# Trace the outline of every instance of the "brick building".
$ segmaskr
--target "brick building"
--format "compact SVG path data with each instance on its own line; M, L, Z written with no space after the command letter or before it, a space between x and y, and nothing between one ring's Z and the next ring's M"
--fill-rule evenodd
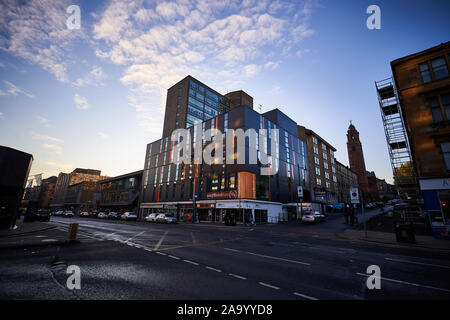
M347 146L350 168L357 174L358 178L358 185L359 189L365 193L369 193L369 187L364 158L363 152L362 145L359 138L359 133L353 124L350 124L347 133Z

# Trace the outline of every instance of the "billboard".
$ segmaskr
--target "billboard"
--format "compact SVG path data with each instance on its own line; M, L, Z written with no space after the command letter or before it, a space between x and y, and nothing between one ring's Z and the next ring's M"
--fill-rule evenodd
M256 199L256 174L248 172L238 172L238 198L241 199Z

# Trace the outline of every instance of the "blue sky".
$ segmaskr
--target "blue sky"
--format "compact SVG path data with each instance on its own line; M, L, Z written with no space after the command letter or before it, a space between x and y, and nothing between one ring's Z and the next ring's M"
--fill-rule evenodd
M350 118L360 132L367 168L392 183L392 173L373 81L391 76L389 61L449 41L450 19L450 1L266 1L262 0L234 1L228 0L128 1L62 1L20 2L8 0L0 2L0 143L33 154L34 160L31 174L44 172L44 177L70 171L77 167L101 169L104 175L114 176L143 168L146 144L161 137L166 89L189 74L223 93L242 89L254 97L255 106L263 104L263 112L278 107L297 122L313 130L337 148L337 160L347 165L346 132ZM366 26L366 8L373 3L381 7L381 30L369 30ZM66 8L73 3L81 7L81 30L68 30Z

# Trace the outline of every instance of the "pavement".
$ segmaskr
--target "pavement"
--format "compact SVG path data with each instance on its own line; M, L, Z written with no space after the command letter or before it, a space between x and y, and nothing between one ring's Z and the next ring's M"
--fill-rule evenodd
M0 238L8 237L26 234L40 232L49 229L55 228L55 226L47 224L37 221L24 223L22 219L18 219L16 222L16 228L12 229L0 229Z
M55 239L66 236L70 223L79 222L78 242L70 245L52 244L31 248L5 247L0 249L0 299L209 299L226 300L261 299L318 300L379 299L450 299L450 283L448 279L450 260L448 253L378 245L367 241L351 241L339 238L332 232L323 234L322 230L346 229L345 223L338 217L317 225L283 225L244 227L232 227L183 224L172 225L138 222L113 221L84 218L53 218L49 224L55 228L22 236L40 239ZM81 274L81 290L69 290L66 286L66 269L71 265L79 266ZM381 290L368 290L366 284L368 266L377 265L381 271ZM0 238L0 244L12 237L18 240L21 236Z

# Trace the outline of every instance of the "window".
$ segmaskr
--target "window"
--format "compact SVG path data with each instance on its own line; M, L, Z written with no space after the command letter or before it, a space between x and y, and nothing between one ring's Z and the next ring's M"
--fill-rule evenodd
M446 95L442 95L441 98L443 106L444 111L446 115L447 120L450 120L450 94Z
M327 162L324 162L324 168L326 169L330 168L329 167Z
M235 189L235 176L236 178L235 174L231 174L233 175L230 175L229 179L229 183L228 185L229 189Z
M429 106L430 107L434 123L437 123L443 121L442 113L441 112L440 105L439 101L437 97L433 97L428 100Z
M319 167L315 167L315 171L316 175L320 175L320 168Z
M446 165L447 170L450 170L450 142L444 142L442 143L441 144L441 148L443 155L444 160Z
M431 60L431 65L433 70L434 76L436 80L444 78L448 76L449 75L445 59L443 58L445 57L441 57L436 59Z
M423 82L426 83L431 81L431 75L429 70L428 63L426 62L419 64L419 67Z
M322 185L322 180L320 178L316 178L316 184L320 186Z
M318 154L318 149L315 145L313 148L315 154Z
M333 175L333 181L336 182L337 182L337 178L336 175Z
M331 185L330 182L327 181L326 184L326 188L328 188L329 189Z
M314 157L315 164L318 164L319 166L320 162L320 161L318 157Z
M330 176L328 172L326 170L325 173L325 178L329 180L330 178Z
M326 146L323 142L322 144L322 149L325 150L326 150Z
M316 137L312 137L313 142L314 144L318 144L318 141Z

